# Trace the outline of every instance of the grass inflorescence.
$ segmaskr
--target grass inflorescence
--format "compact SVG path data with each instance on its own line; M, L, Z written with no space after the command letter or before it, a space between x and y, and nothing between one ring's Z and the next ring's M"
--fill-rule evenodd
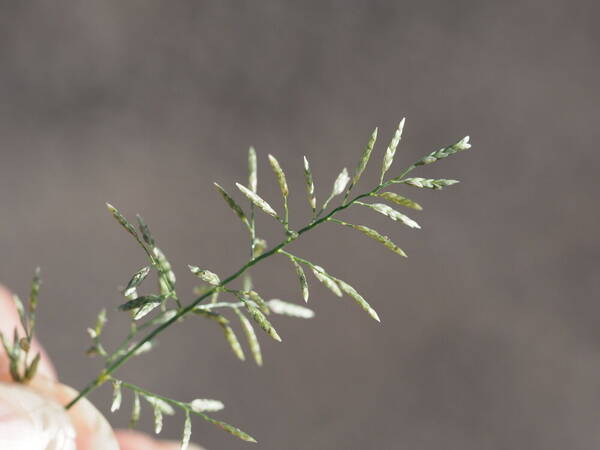
M438 190L459 182L448 179L408 178L409 173L421 166L430 164L470 148L469 138L465 137L454 144L429 153L391 178L387 178L406 122L402 119L384 153L378 185L352 198L351 193L358 184L374 153L378 132L377 127L372 133L351 176L345 167L334 180L330 193L320 207L317 202L316 189L309 161L304 156L303 165L307 200L311 213L307 225L294 229L289 222L288 199L290 192L284 170L276 157L267 155L281 193L283 211L278 211L258 194L257 153L251 146L248 153L248 182L234 184L249 203L246 209L220 184L215 183L215 188L249 233L250 258L229 276L222 276L205 267L189 264L190 273L201 282L193 291L199 296L185 304L181 301L177 292L176 277L167 256L159 247L148 226L140 216L136 216L137 227L114 206L107 204L108 209L117 221L135 240L147 256L148 264L135 272L121 292L125 300L119 308L130 317L129 331L122 343L109 352L101 342L107 320L106 309L100 312L93 327L87 330L93 342L86 353L99 356L105 360L104 369L65 408L70 408L91 392L107 382L113 383L112 412L122 408L124 389L132 393L131 426L136 425L142 410L140 399L144 399L153 411L156 434L162 430L163 415L173 415L178 409L184 418L181 449L187 448L192 430L191 416L197 416L246 441L257 442L254 438L238 428L207 415L223 409L222 401L210 399L196 399L186 402L167 398L115 377L118 368L135 356L151 350L157 337L173 325L192 315L212 322L221 328L228 346L237 358L245 360L244 348L234 329L235 324L241 329L252 358L257 365L262 365L263 359L257 330L277 341L283 340L276 328L279 315L305 319L313 318L314 312L305 306L277 299L266 300L253 285L249 270L262 261L273 256L281 256L288 260L298 279L300 294L305 303L309 301L309 285L306 273L310 273L336 296L347 296L376 321L381 321L378 313L354 287L308 259L288 252L285 247L324 223L339 225L359 231L399 255L406 256L405 252L388 237L365 225L348 223L337 216L352 206L367 208L413 229L420 229L419 224L404 212L398 211L395 206L419 212L422 206L404 195L387 190L395 185ZM12 343L2 335L2 341L11 363L11 374L16 381L27 381L33 376L40 355L28 360L29 343L32 339L39 286L39 277L36 271L27 314L20 300L15 298L25 334L21 339L16 330ZM282 224L286 238L269 248L266 240L258 235L255 218L259 210ZM154 294L139 295L138 289L152 271L156 273L158 284ZM233 289L230 283L243 277L242 289ZM341 202L331 209L330 203L341 196Z

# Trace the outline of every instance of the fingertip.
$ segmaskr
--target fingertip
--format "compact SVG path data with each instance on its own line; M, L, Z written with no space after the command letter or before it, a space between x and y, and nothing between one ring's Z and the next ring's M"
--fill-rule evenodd
M115 434L119 443L120 450L134 450L143 448L144 449L154 449L154 445L155 441L145 434L136 431L130 430L116 430Z
M77 433L77 449L86 450L117 450L119 449L115 436L111 427L107 420L87 398L83 398L76 404L68 410L68 414L74 426ZM30 387L48 397L52 398L61 405L65 405L77 396L77 391L70 387L52 380L41 377L36 377L31 384Z
M0 383L0 449L43 449L75 450L75 431L68 416L60 404L24 386L14 383Z
M144 433L132 430L116 430L115 433L120 446L120 450L138 450L142 449L147 450L179 450L181 446L179 442L171 441L160 441L156 440ZM203 447L190 443L188 450L205 450Z

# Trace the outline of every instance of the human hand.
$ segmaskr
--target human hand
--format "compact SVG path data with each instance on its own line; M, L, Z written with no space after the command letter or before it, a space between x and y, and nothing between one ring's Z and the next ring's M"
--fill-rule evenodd
M142 433L126 430L113 430L104 416L85 397L67 412L63 406L76 396L76 390L58 382L56 371L47 355L35 339L32 346L34 352L40 351L42 355L36 375L27 385L12 382L9 372L8 358L4 352L0 350L0 449L5 450L179 450L179 444L174 442L157 441ZM9 292L0 286L0 331L10 337L16 325L22 333L17 312ZM189 450L202 450L198 446L190 445Z

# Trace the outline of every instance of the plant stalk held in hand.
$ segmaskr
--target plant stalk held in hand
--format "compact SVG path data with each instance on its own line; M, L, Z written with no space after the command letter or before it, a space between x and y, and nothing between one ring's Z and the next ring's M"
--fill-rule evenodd
M287 260L298 279L300 294L305 303L309 300L308 272L338 297L347 296L376 321L381 321L378 313L354 287L308 259L289 252L287 246L324 223L351 228L380 243L398 255L406 257L406 253L388 237L365 225L349 223L338 216L352 207L368 208L414 230L421 227L405 210L421 211L422 207L409 198L387 189L394 187L439 189L456 184L457 180L408 177L413 170L470 148L468 137L428 154L392 177L388 177L404 127L404 118L400 123L384 153L377 185L362 193L351 196L374 154L378 130L373 131L352 174L345 167L334 180L330 193L319 208L311 167L306 156L303 162L306 196L310 210L308 223L300 228L293 228L289 219L288 197L290 193L285 173L279 161L272 155L267 156L282 197L281 211L271 205L258 194L257 155L251 147L248 156L248 184L236 183L238 190L248 202L246 209L219 184L214 183L218 192L248 231L250 258L229 276L222 276L201 265L189 265L191 275L197 277L200 284L195 290L197 297L186 303L180 299L177 290L177 280L167 256L160 248L144 220L138 214L135 226L114 206L107 204L108 209L117 221L134 239L146 255L147 265L136 271L121 291L124 300L119 309L130 316L129 332L121 344L109 351L101 341L107 320L106 309L100 312L93 328L88 329L92 342L86 353L104 358L104 369L65 408L70 408L95 389L108 382L113 386L112 412L120 409L123 403L123 391L130 391L132 400L131 425L135 425L140 417L142 400L150 406L154 417L155 433L161 432L164 415L173 415L178 410L184 417L181 448L187 448L191 434L193 416L199 417L246 441L256 442L254 438L238 428L216 419L209 415L223 409L223 403L213 399L195 399L185 402L163 396L116 377L115 372L128 360L151 349L157 337L184 318L195 315L218 325L234 355L242 361L246 358L244 348L235 330L236 323L241 330L253 360L262 366L263 358L258 336L262 333L277 341L283 340L275 327L277 314L306 319L314 316L313 311L305 306L276 299L265 300L252 284L249 270L267 258L278 256ZM35 315L39 286L39 272L33 280L27 311L19 299L15 298L25 335L21 338L16 330L12 341L1 335L2 343L10 361L10 372L14 380L27 383L35 373L40 356L28 357L35 324ZM265 239L258 235L255 218L256 212L263 212L281 224L285 238L269 249ZM153 293L142 295L138 292L151 272L156 273L157 285ZM342 198L337 207L329 207L336 198ZM242 281L241 287L233 287L233 281Z

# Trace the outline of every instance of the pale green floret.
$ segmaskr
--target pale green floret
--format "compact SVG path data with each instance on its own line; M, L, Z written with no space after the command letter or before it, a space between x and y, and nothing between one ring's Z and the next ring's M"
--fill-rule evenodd
M278 216L276 212L268 203L255 193L251 191L247 188L239 183L236 183L236 185L241 192L256 206L265 212L273 217L277 218Z
M253 192L257 192L257 157L255 149L250 146L248 156L248 175L249 189Z
M212 272L208 270L203 270L196 266L188 265L191 272L199 278L212 286L216 286L220 284L220 280L219 276Z
M287 302L277 299L272 299L267 302L269 307L273 313L277 314L286 315L292 317L307 319L315 317L314 311L306 307Z
M287 197L289 193L288 187L285 175L278 161L273 155L269 154L268 156L270 164L277 178L278 183L283 197Z
M380 184L383 184L384 178L386 173L390 168L392 164L396 150L401 138L405 122L405 117L400 122L398 127L385 153L381 172L380 179Z
M316 214L316 205L315 188L311 171L308 160L304 155L304 167L305 183L308 201L311 208L313 212L313 215Z
M211 399L196 399L190 402L190 407L196 412L216 412L224 409L224 405L222 401Z
M336 296L340 297L343 295L339 287L333 278L328 275L322 267L318 266L313 266L312 270L316 278L325 286L333 292Z

